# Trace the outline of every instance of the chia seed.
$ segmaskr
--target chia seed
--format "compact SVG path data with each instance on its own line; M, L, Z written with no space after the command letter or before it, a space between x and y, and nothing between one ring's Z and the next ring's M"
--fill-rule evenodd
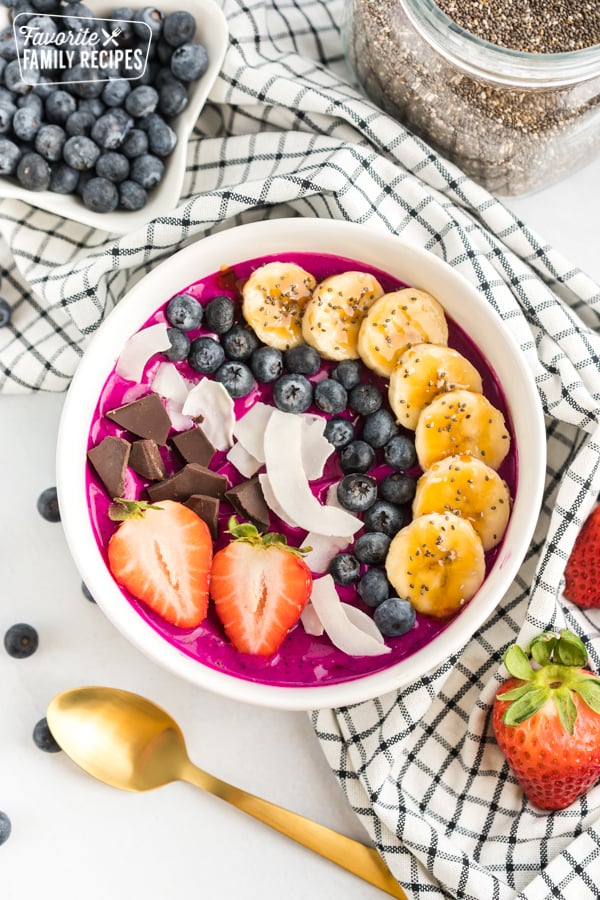
M345 30L346 55L365 91L374 102L490 191L505 196L529 193L549 185L590 160L598 151L600 136L600 1L575 4L567 0L436 0L348 0ZM546 55L592 46L598 53L597 69L588 69L580 80L561 81L561 59ZM506 49L500 61L498 47L481 44L480 67L472 69L472 37L452 32L454 57L437 49L451 31L444 26L440 10L473 36ZM509 65L515 61L506 48L529 54L518 59L525 68L518 81Z

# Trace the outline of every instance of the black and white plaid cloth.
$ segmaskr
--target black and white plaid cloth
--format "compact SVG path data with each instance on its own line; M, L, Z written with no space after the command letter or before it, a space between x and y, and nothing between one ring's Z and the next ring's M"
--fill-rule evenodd
M546 816L525 802L492 737L490 707L502 676L501 654L516 638L524 643L540 630L567 625L584 637L594 669L600 669L599 613L578 611L562 598L560 590L565 562L579 528L598 497L600 481L600 291L594 283L543 242L501 204L361 96L344 62L340 32L344 0L223 0L232 38L225 64L191 140L183 199L177 209L118 239L16 201L0 201L2 293L14 308L12 326L0 330L0 388L5 392L64 391L91 335L117 300L150 267L191 240L242 221L290 215L341 218L398 234L444 259L477 286L512 329L535 376L547 416L549 459L543 509L529 554L509 593L475 637L451 661L400 691L347 709L315 711L313 725L332 769L361 820L410 897L458 897L479 900L597 899L600 889L600 785L563 812Z

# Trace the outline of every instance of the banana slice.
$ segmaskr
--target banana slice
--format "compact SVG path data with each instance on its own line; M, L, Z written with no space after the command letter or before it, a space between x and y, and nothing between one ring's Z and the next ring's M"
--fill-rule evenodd
M407 288L394 292L385 294L372 305L360 328L358 339L358 352L366 366L383 377L388 377L391 373L396 356L415 344L428 343L447 344L448 336L448 326L443 308L435 298L426 292L411 288Z
M432 465L418 480L412 510L414 518L439 511L451 513L469 521L478 533L485 551L495 547L501 540L507 527L510 511L510 493L507 485L497 472L477 458L465 454L448 457Z
M242 287L243 302L242 307L243 316L262 341L270 346L283 350L303 343L302 330L302 315L316 285L316 279L301 267L293 263L275 261L266 264L255 270Z
M466 390L461 389L438 395L423 411L419 417L415 433L415 446L419 463L423 469L427 469L439 460L449 456L465 453L483 460L493 469L498 469L510 449L510 438L502 412L493 406L484 395Z
M483 390L481 376L474 366L456 350L443 345L422 343L409 348L397 357L390 378L388 398L391 408L395 414L399 424L411 430L415 429L421 411L439 394L457 389L466 389L479 393Z
M304 341L316 349L322 357L333 360L355 359L359 357L357 346L358 333L363 320L369 308L383 293L383 289L375 277L369 274L357 271L348 271L324 279L313 292L312 297L306 306L302 323L302 332Z
M397 533L390 544L385 565L387 576L399 597L408 599L418 612L438 618L447 617L459 609L473 597L483 582L485 575L484 551L480 538L470 522L452 514L434 513L416 518Z

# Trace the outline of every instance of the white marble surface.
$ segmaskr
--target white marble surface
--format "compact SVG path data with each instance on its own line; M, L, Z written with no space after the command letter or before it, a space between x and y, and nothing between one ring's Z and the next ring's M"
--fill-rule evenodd
M118 686L144 694L168 709L182 725L192 759L217 775L360 839L365 835L327 766L305 714L258 709L216 697L181 682L157 668L121 637L96 605L83 598L79 578L64 543L61 526L44 521L36 511L36 498L45 487L54 484L55 442L63 396L45 395L0 398L1 563L0 636L15 622L30 622L40 634L39 650L27 660L11 659L0 645L0 808L12 818L12 835L0 849L0 897L4 900L102 900L194 898L263 900L343 897L347 900L375 900L382 893L189 785L175 784L147 794L120 793L85 776L62 754L45 754L35 747L30 733L54 694L74 685L99 683ZM600 281L600 160L543 193L507 203L538 233Z

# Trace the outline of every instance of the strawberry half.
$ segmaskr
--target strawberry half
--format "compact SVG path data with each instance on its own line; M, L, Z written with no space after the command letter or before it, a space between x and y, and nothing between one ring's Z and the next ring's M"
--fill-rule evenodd
M110 539L107 550L109 568L117 583L168 622L182 628L195 628L207 615L210 570L212 559L212 540L207 524L188 508L178 502L167 500L157 505L119 499L111 508L109 517L122 523Z
M578 637L565 629L558 634L544 633L533 640L529 649L530 657L538 665L534 668L525 652L516 645L507 650L504 660L507 669L514 677L507 681L495 700L493 711L493 726L498 744L529 800L543 810L557 810L569 806L575 799L589 790L600 779L600 679L584 667L587 660L585 647Z
M583 608L600 607L600 506L597 506L586 520L577 537L565 569L565 583L564 596L578 606Z
M268 656L275 653L298 620L310 596L312 585L312 576L309 568L302 558L303 551L288 545L283 535L272 533L261 535L253 524L237 524L237 519L231 518L228 533L232 535L231 543L216 553L213 560L210 589L217 613L232 644L240 652Z

